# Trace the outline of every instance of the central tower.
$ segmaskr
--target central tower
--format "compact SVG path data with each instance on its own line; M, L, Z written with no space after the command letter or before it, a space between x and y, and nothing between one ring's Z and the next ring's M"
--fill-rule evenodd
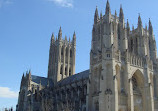
M58 35L58 39L57 37L55 41L54 34L52 34L50 46L49 55L48 73L48 78L52 79L55 85L57 81L59 81L74 74L75 74L75 64L76 48L76 36L75 31L73 35L73 39L74 40L70 41L70 37L68 41L66 36L65 35L65 40L62 39L62 31L61 27L60 27Z

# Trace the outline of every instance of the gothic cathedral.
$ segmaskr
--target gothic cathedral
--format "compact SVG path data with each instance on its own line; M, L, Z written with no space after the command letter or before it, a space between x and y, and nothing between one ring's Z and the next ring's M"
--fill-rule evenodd
M92 38L90 54L90 69L79 73L75 75L75 67L76 45L76 35L74 31L73 39L68 41L66 36L64 40L62 36L62 30L60 26L58 36L55 40L54 34L52 35L51 40L49 53L48 78L36 76L31 74L31 71L27 72L22 77L19 94L18 103L16 107L16 111L158 111L158 62L156 44L155 37L153 33L153 28L150 19L149 20L148 29L147 26L143 27L142 22L140 15L139 14L138 20L138 24L136 28L132 27L131 30L129 24L128 19L126 23L125 23L123 10L121 5L120 9L119 16L117 16L116 10L114 15L111 14L111 11L109 1L107 1L105 14L99 16L97 7L96 7L94 18L94 22L92 32Z

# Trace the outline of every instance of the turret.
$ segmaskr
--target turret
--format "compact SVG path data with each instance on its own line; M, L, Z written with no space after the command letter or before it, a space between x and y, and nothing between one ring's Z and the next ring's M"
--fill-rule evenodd
M76 45L76 34L74 30L73 39L73 44Z
M94 18L94 24L98 24L97 23L99 19L98 10L96 6L96 8Z

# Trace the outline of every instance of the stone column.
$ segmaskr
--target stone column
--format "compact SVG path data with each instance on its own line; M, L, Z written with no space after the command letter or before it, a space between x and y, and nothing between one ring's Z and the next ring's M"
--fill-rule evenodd
M134 104L133 95L133 91L132 78L129 79L128 88L128 111L134 111Z
M70 44L69 42L68 49L68 55L67 60L68 58L67 67L67 76L69 76L69 67L71 67L70 64Z
M118 84L117 84L118 82L117 82L118 80L116 79L116 77L114 78L114 93L115 93L115 111L118 111ZM116 73L116 72L115 72ZM116 75L115 76L116 76Z
M63 49L63 72L62 70L63 74L63 78L65 75L65 63L66 59L65 61L66 53L65 55L66 50L66 46L64 44Z
M114 101L115 108L114 109L115 111L118 111L118 78L116 76L118 75L116 73L118 73L116 72L117 69L116 69L116 65L117 63L115 62L115 59L112 60L112 73L113 73L113 84L114 86L113 87L114 89L113 91L114 91L114 98L115 100ZM119 70L119 71L121 71ZM113 107L113 106L112 106ZM113 108L112 109L113 109Z
M58 64L58 68L57 71L58 69L57 74L57 82L61 80L60 70L61 68L61 45L59 45L58 52L59 57L58 58L58 62L57 60Z
M72 75L75 74L75 62L76 58L75 60L76 56L76 44L73 44L72 59Z
M151 83L150 82L149 87L150 99L151 104L150 107L150 111L154 111L154 105L153 92L153 87Z

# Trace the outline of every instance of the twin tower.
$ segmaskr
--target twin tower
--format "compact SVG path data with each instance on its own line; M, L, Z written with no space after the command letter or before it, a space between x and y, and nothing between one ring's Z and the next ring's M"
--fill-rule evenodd
M58 38L57 36L55 41L54 34L52 34L50 46L49 55L48 73L48 78L53 79L54 84L55 84L59 81L74 74L75 72L75 64L76 48L76 35L74 31L72 42L71 40L70 42L70 37L68 41L66 36L65 35L65 40L62 39L62 31L61 27L60 27L58 35Z

